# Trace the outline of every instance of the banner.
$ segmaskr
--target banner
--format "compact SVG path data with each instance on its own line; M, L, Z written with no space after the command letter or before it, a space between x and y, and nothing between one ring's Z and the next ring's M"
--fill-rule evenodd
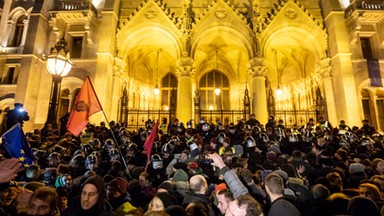
M157 121L155 125L154 125L150 134L147 138L145 144L144 143L144 148L146 152L147 158L147 163L145 169L146 172L148 166L150 162L150 158L151 154L155 139L157 135L158 125L159 122Z
M371 82L371 86L378 87L383 87L382 78L381 80L380 65L378 59L367 59L367 64L369 76Z
M34 159L34 155L30 147L22 130L20 123L17 123L2 135L2 145L3 147L11 157L18 158L21 163L26 167L32 164L32 163Z
M80 91L77 96L74 105L74 107L71 113L69 120L67 124L67 130L73 134L73 135L78 136L81 132L86 126L89 122L89 117L95 113L101 111L102 109L96 94L88 76L82 86Z

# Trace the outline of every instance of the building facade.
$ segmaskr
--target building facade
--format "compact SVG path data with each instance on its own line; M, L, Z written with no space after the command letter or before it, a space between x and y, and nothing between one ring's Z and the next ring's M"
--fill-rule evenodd
M12 109L15 102L23 103L31 118L24 126L27 130L42 127L46 121L50 99L52 79L46 68L43 56L48 55L51 48L63 37L67 42L74 65L68 76L62 78L58 119L71 110L76 95L86 77L90 77L108 120L122 121L128 124L146 120L144 116L139 117L132 113L154 110L167 113L171 121L176 118L185 123L193 118L196 123L204 111L211 111L210 121L236 122L242 117L223 117L223 111L239 110L246 114L255 113L257 119L264 123L270 114L282 119L288 124L303 124L311 117L324 117L334 124L344 119L349 125L361 126L362 119L368 119L372 125L380 131L384 131L384 90L383 85L384 69L384 3L379 0L360 1L322 0L227 0L80 0L22 1L2 0L1 5L0 40L0 107L3 120L7 110ZM96 123L106 120L99 112L90 119ZM155 87L160 89L159 95L152 92ZM213 118L211 113L222 114Z

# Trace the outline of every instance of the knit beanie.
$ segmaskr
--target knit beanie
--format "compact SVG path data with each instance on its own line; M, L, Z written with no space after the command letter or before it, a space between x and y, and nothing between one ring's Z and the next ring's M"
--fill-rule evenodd
M165 181L161 183L158 187L159 190L161 188L166 190L170 193L174 193L176 191L176 187L173 183L168 181Z
M221 183L217 185L216 185L215 189L215 193L217 193L222 190L227 188L226 184L225 183Z
M351 165L350 163L349 169L349 173L351 174L360 173L358 172L363 172L365 167L364 166L363 164L359 163L352 163Z
M65 187L65 185L64 178L63 177L65 176L61 175L57 177L55 182L55 186L56 188Z
M162 201L162 202L164 206L164 208L167 208L168 206L173 205L177 203L177 201L175 197L169 193L165 192L160 192L162 193L158 193L154 196L157 197Z
M128 184L127 180L121 177L115 177L109 184L109 186L114 188L116 189L122 194L126 193L126 191Z
M288 172L286 172L282 170L276 170L272 172L275 173L279 175L284 181L284 182L288 181L289 177L287 173Z
M262 182L265 182L266 176L274 171L270 170L263 170L261 174L261 178Z
M188 181L189 178L187 173L182 169L180 169L176 171L173 177L173 181L175 182L180 181Z

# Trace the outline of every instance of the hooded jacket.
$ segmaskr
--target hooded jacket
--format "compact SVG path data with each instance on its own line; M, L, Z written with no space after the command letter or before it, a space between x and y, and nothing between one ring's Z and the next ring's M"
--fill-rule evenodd
M97 175L89 177L81 186L80 193L81 193L83 189L86 184L94 184L98 191L98 200L96 204L91 208L87 210L83 210L81 206L81 195L76 196L72 199L68 209L67 210L64 214L64 215L73 216L83 216L87 215L98 216L108 216L113 215L112 213L112 209L110 205L106 200L105 198L106 194L105 189L105 185L103 179L99 176Z

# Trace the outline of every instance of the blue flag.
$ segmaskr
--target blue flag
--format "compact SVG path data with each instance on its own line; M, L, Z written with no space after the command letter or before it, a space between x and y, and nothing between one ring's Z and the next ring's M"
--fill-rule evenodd
M380 65L378 59L367 59L368 72L370 80L371 80L371 86L379 87L383 87L383 85L381 76Z
M3 147L11 157L18 158L22 164L26 167L32 164L34 157L33 153L26 139L22 129L20 123L15 124L15 125L2 135L2 145Z

